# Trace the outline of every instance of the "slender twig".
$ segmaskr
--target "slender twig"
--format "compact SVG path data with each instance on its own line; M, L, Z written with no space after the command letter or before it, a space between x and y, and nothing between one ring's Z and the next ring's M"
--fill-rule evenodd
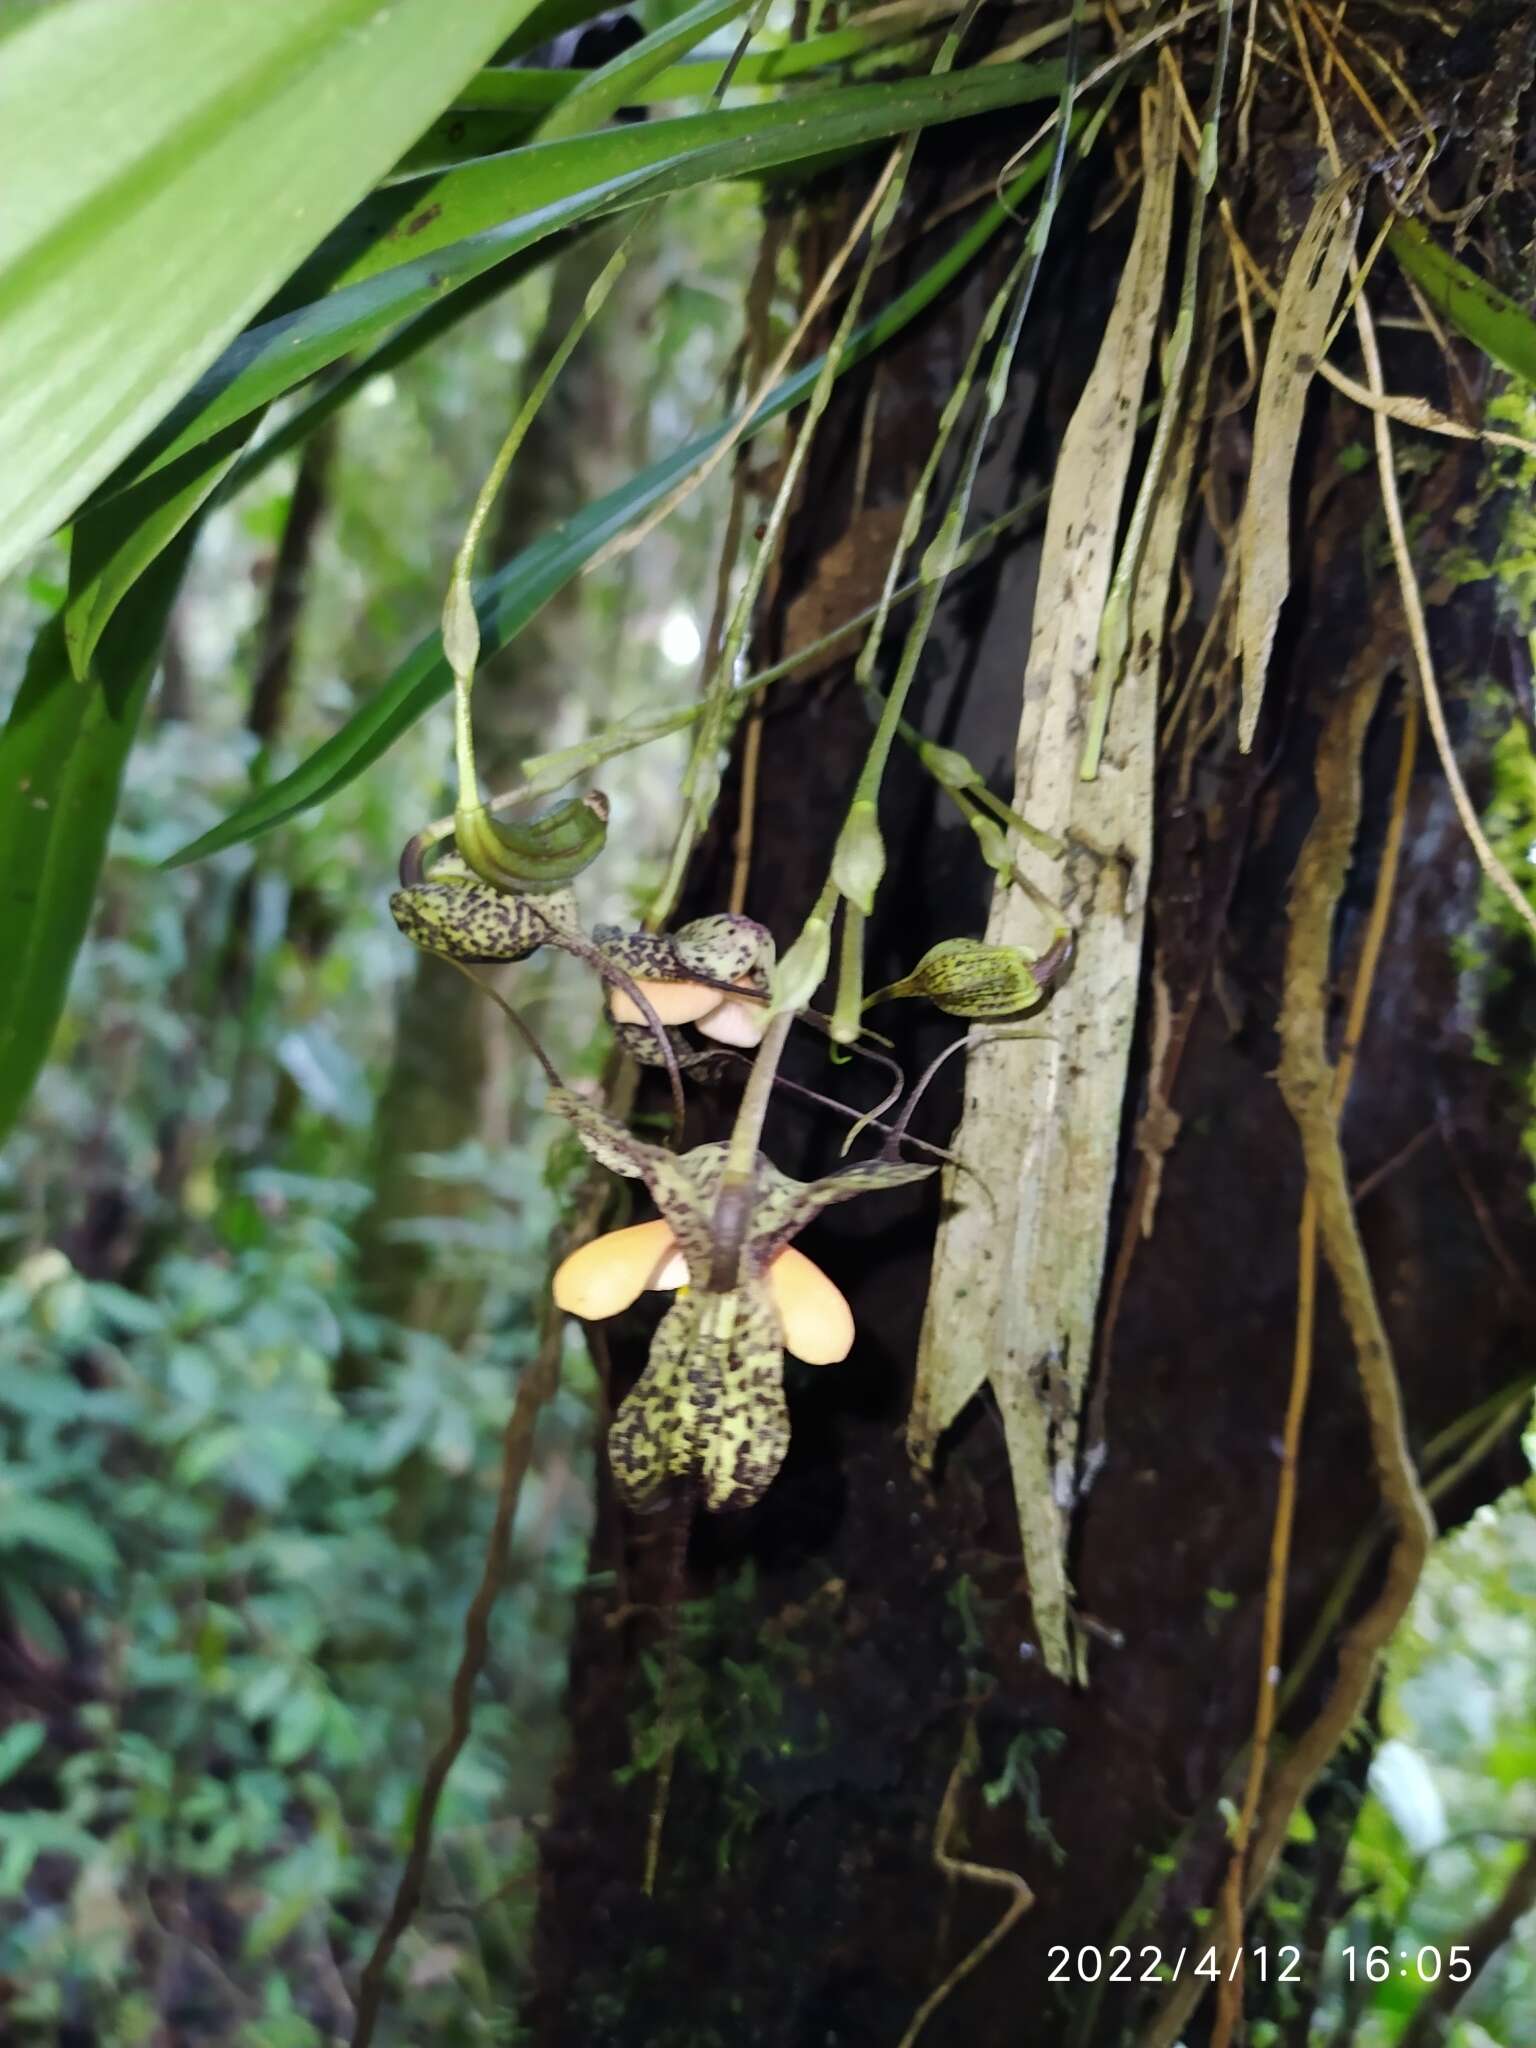
M968 1725L942 1799L933 1842L933 1861L951 1883L961 1878L1009 1893L1009 1902L1000 1920L960 1961L922 2003L898 2044L898 2048L913 2048L928 2020L966 1976L972 1973L999 1944L1034 1903L1034 1893L1020 1874L998 1866L984 1865L955 1856L948 1845L958 1825L961 1790L977 1766L978 1750L974 1719Z
M411 1843L388 1917L362 1972L350 2048L368 2048L377 2022L390 1961L420 1902L431 1855L436 1816L446 1782L470 1734L475 1690L489 1650L491 1618L508 1570L510 1537L531 1458L537 1421L558 1385L565 1319L546 1288L536 1355L521 1375L503 1435L500 1485L480 1581L465 1617L462 1652L451 1686L449 1727L427 1766L417 1801ZM571 1219L552 1249L550 1265L594 1236L608 1196L608 1176L595 1171L588 1176Z
M1298 1295L1291 1384L1288 1397L1261 1633L1257 1704L1246 1782L1221 1898L1223 1933L1235 1964L1221 1978L1211 2048L1227 2048L1241 2012L1243 1977L1241 1933L1247 1848L1264 1783L1278 1710L1281 1653L1302 1437L1311 1379L1315 1322L1318 1209L1316 1193L1310 1177L1303 1195L1298 1247ZM1367 929L1354 982L1344 1036L1332 1083L1331 1104L1335 1119L1343 1113L1363 1036L1374 982L1391 915L1417 753L1419 722L1417 701L1410 695L1405 701L1393 800ZM1360 714L1366 723L1380 693L1384 672L1381 655L1374 654L1372 670L1359 685L1368 700Z

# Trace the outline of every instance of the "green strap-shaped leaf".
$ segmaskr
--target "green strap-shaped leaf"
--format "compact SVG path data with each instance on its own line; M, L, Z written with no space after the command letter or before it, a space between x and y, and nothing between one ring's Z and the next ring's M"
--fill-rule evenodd
M503 236L537 230L538 216L575 199L585 210L607 211L699 183L748 175L917 128L1059 95L1062 66L1050 63L994 65L946 75L838 86L761 104L721 108L527 145L424 180L418 189L398 188L357 208L320 253L321 260L339 265L335 282L340 289L486 236L507 254Z
M230 470L257 425L261 415L253 414L229 427L175 463L77 519L71 534L69 592L63 615L65 637L73 672L82 682L88 676L94 652L115 611L137 578L192 520Z
M781 83L858 59L892 43L910 40L938 24L939 16L916 19L919 9L903 15L882 10L879 19L859 21L777 49L749 52L734 69L733 85L759 87ZM489 69L480 73L457 97L456 111L519 112L535 115L575 92L588 73L520 67ZM650 78L642 94L629 89L637 103L705 97L718 86L725 60L704 60L672 65Z
M222 5L219 0L73 0L46 10L6 40L0 85L0 574L56 527L183 393L320 238L361 198L530 10L531 0L261 0L259 5Z
M1407 274L1418 283L1431 303L1468 339L1502 367L1530 383L1536 383L1536 321L1519 304L1442 250L1418 221L1400 217L1388 232L1388 245Z
M577 84L546 117L538 130L541 141L576 135L598 128L671 62L687 53L708 35L744 12L752 0L697 0L695 4L637 42L607 64L579 79Z
M357 210L317 259L314 272L344 264L342 287L249 329L235 340L115 481L114 489L163 467L225 426L385 333L520 250L589 218L702 183L751 175L875 141L919 127L1057 94L1059 65L1001 65L932 80L840 88L781 104L720 110L519 149L445 174L421 188L395 187Z
M82 685L71 671L62 618L49 620L35 641L24 680L0 740L0 1061L0 1143L9 1134L48 1052L64 1004L70 973L87 924L116 804L122 770L155 669L164 624L193 539L190 528L175 538L123 600L97 647L93 681Z
M199 859L258 836L335 794L373 762L451 689L451 674L442 654L439 635L425 639L343 726L293 771L246 801L223 822L172 857L171 866ZM475 588L483 659L507 644L552 596L613 536L624 531L696 467L729 429L725 420L651 466L521 552L499 572ZM1003 205L991 204L911 286L857 331L843 357L844 370L873 352L912 321L963 270L1046 173L1050 145L1042 145L1007 189ZM765 402L753 422L754 432L803 400L820 370L819 358L785 380Z

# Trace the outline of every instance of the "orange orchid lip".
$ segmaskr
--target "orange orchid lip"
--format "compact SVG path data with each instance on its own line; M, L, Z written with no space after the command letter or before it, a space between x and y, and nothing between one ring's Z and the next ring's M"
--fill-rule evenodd
M687 1268L669 1225L659 1218L602 1235L568 1255L554 1274L553 1295L559 1309L587 1320L603 1320L630 1306L645 1291L677 1288L687 1283ZM842 1293L814 1262L792 1246L785 1246L772 1258L766 1276L787 1351L807 1364L831 1364L846 1358L854 1342L855 1326L851 1308Z
M769 1011L766 1003L749 1003L727 997L713 1010L697 1020L700 1033L725 1045L746 1049L754 1048L761 1043L769 1021Z
M656 1286L676 1286L686 1280L686 1268L669 1226L660 1218L600 1235L567 1256L555 1272L552 1292L558 1308L587 1320L603 1320L627 1308L643 1291ZM681 1267L675 1279L672 1270Z
M662 1023L669 1026L695 1022L721 1005L721 991L705 984L684 980L654 980L635 978L635 987L646 997ZM646 1022L644 1014L626 989L610 985L608 992L609 1014L616 1023L633 1024Z
M768 1267L767 1280L781 1323L785 1348L802 1362L814 1365L838 1363L847 1357L854 1341L855 1327L852 1311L844 1295L811 1259L789 1244L778 1253Z

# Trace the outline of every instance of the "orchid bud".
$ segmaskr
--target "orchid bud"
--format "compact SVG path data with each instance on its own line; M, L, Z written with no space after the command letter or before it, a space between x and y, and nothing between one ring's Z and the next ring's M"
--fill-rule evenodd
M876 894L886 866L886 856L875 805L867 799L856 799L851 806L833 853L831 870L833 882L841 895L866 915L872 914Z
M441 629L444 654L454 675L461 678L472 677L479 658L481 642L480 628L468 580L455 576L449 587L442 614Z
M972 1020L1011 1016L1037 1003L1043 992L1032 958L1021 949L968 938L958 938L940 942L927 952L908 976L870 998L870 1003L907 996L925 997L947 1014Z
M814 912L773 972L771 1008L776 1013L804 1008L825 976L830 956L831 928L827 919Z
M924 766L945 789L957 792L969 789L979 781L977 771L966 755L957 750L924 740L919 743L918 754Z

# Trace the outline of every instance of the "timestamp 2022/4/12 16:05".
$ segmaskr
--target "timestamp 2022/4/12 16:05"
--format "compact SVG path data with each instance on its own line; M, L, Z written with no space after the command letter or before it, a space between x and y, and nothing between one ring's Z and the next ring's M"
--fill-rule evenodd
M1246 1946L1226 1957L1216 1946L1192 1944L1177 1949L1148 1944L1137 1948L1119 1944L1106 1949L1057 1945L1048 1949L1049 1983L1158 1983L1195 1975L1214 1982L1243 1973L1262 1981L1303 1982L1303 1950L1296 1944ZM1461 1944L1445 1950L1432 1946L1399 1949L1380 1944L1367 1947L1347 1945L1338 1953L1346 1980L1380 1983L1393 1976L1429 1984L1445 1978L1454 1983L1468 1983L1472 1974L1469 1949Z

